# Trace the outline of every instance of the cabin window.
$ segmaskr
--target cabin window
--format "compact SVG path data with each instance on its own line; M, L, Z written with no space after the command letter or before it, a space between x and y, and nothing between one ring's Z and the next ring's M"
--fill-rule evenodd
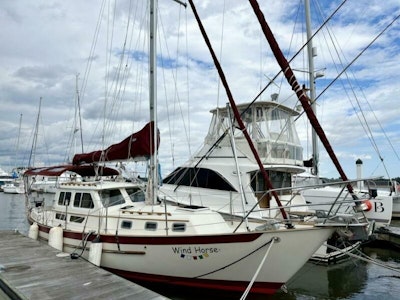
M286 190L280 191L281 194L290 194L291 192L290 188L292 184L291 175L289 172L285 172L272 170L267 170L267 173L272 184L273 188L289 188ZM262 173L258 171L251 174L251 186L253 190L258 193L264 193L267 189Z
M71 192L61 192L59 195L58 203L59 205L63 205L68 206L70 202L71 196Z
M173 223L172 227L172 231L177 232L182 232L186 231L186 224L184 223Z
M89 209L94 208L94 204L90 193L76 193L74 199L74 207L87 208Z
M61 213L56 213L56 219L65 221L66 219L66 215Z
M121 223L121 228L126 229L131 229L132 227L132 222L130 221L123 220Z
M125 201L119 189L115 189L113 190L105 190L101 192L100 197L104 207L108 207L125 203Z
M157 223L155 222L146 222L145 227L146 230L155 231L157 228Z
M129 196L133 203L134 202L144 202L145 200L145 195L143 191L141 189L137 188L130 188L126 190Z
M203 168L178 168L163 180L163 183L168 184L180 185L187 186L195 187L212 189L230 191L236 191L229 182L228 182L218 173L212 170Z
M82 223L84 221L84 217L74 216L70 216L70 220L71 222Z

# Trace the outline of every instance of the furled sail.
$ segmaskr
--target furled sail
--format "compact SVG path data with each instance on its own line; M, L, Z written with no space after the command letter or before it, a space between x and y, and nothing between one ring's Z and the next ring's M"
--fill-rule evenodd
M34 168L28 169L24 174L24 176L44 176L57 177L66 172L71 172L75 173L84 177L92 176L96 176L100 174L103 176L115 176L120 174L117 170L107 167L103 166L83 165L60 165L58 166L46 167Z
M89 153L77 154L74 157L72 162L74 165L78 165L86 163L103 162L107 162L121 160L127 160L132 159L137 161L142 160L146 160L154 153L153 138L153 130L154 122L149 122L139 131L129 136L119 143L111 145L107 149L94 151ZM159 142L157 144L158 147Z

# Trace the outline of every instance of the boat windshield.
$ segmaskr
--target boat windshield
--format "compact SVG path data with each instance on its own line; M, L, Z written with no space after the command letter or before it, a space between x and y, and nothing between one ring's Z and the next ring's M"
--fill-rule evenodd
M145 200L145 195L143 191L141 189L137 188L128 188L126 190L129 196L133 203L134 202L144 202Z
M108 190L105 190L101 191L100 196L100 198L104 207L108 207L121 204L124 204L125 202L124 198L119 189L112 189Z

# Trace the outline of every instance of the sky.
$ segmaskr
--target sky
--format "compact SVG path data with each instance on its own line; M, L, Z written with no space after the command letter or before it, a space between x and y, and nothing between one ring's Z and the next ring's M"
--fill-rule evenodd
M18 166L44 166L64 163L72 158L73 154L101 149L118 142L143 126L149 120L148 105L148 54L147 1L105 1L18 0L0 2L0 168L9 171ZM340 8L315 35L313 42L317 54L314 58L315 70L325 76L316 79L317 116L348 178L356 178L355 162L359 157L363 162L363 177L400 177L400 131L399 104L400 87L398 76L400 69L400 20L396 19L400 13L400 2L396 0L380 1L368 0L326 1L311 1L312 31L316 32L341 3ZM160 159L163 176L184 162L199 149L207 133L211 115L209 111L217 106L224 106L228 100L189 5L185 7L172 0L159 0L157 75L158 81L157 102L158 122L161 134ZM219 59L236 102L241 103L250 102L258 93L280 70L261 31L260 26L248 2L236 0L222 1L194 1L214 49ZM258 2L285 57L289 60L301 49L307 40L305 33L303 1L282 1L264 0ZM298 105L295 96L283 78L278 76L261 97L261 100L270 100L270 94L279 93L278 101L290 107ZM310 125L303 115L295 123L302 142L304 159L311 158ZM300 83L308 86L306 49L303 49L290 63ZM340 177L320 144L320 173L322 177L335 178Z

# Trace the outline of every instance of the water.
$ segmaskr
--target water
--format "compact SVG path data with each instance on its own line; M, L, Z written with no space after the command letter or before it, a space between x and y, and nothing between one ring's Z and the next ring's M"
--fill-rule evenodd
M2 192L0 192L0 230L17 230L23 234L27 235L29 226L26 216L25 203L25 196L20 194L5 194Z
M383 248L364 248L363 254L373 258L378 263L393 268L393 270L371 263L353 259L339 265L327 266L319 266L308 262L292 279L287 285L287 292L281 291L272 296L254 297L250 296L246 299L297 300L326 299L332 300L343 299L351 300L378 299L400 299L400 250ZM26 235L29 227L26 217L24 195L0 193L0 230L17 230ZM228 295L211 295L195 294L191 291L179 289L170 290L154 286L149 288L172 299L179 300L212 299L239 299ZM400 221L392 221L392 228L394 232L400 233Z

